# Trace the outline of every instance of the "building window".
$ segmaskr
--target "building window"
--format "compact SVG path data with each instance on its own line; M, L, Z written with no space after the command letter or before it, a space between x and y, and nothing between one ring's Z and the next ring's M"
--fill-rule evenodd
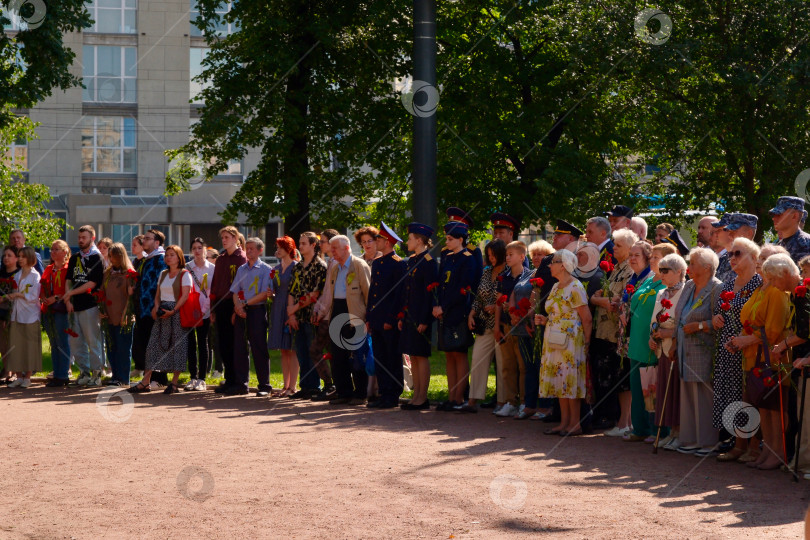
M215 27L215 34L219 36L229 35L238 31L239 28L237 23L229 23L224 20L224 16L232 10L234 2L223 2L216 11L219 20ZM190 0L190 36L202 36L203 32L195 25L195 21L200 15L197 5L197 0Z
M28 164L28 146L26 138L21 138L12 142L6 153L6 160L9 165L14 165L26 169Z
M136 173L136 127L134 118L122 117L97 117L90 116L84 117L82 132L82 171L89 173Z
M103 33L120 33L129 34L136 33L137 27L137 0L93 0L88 7L91 19L95 21L92 27L85 30L86 32Z
M112 224L112 238L113 242L119 242L123 244L128 248L130 247L133 238L139 234L139 225L124 225Z
M119 103L136 103L137 59L136 47L94 46L83 46L83 81L86 88L83 89L82 98L84 102Z
M203 70L202 63L210 50L209 48L190 48L190 99L192 103L197 104L205 103L199 95L204 89L210 86L210 81L200 82L195 81L194 78L202 74Z

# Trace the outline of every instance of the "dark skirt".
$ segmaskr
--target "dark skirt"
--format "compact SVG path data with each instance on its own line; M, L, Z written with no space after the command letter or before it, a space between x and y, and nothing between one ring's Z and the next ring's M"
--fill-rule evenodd
M445 352L467 353L469 348L473 343L473 337L467 326L466 319L461 323L450 325L446 323L440 323L438 327L438 350ZM447 337L454 334L454 341L456 341L455 336L461 339L460 345L452 345L447 342Z
M671 362L667 356L660 355L657 373L656 390L656 407L655 416L656 426L677 427L680 425L680 381L678 365L677 361ZM667 380L669 377L669 387L667 392ZM665 404L664 396L666 392L666 402ZM670 378L670 368L672 373Z
M419 333L415 324L408 322L404 322L402 330L400 334L400 346L403 354L421 357L429 357L431 354L431 344L432 324L430 324L424 333Z

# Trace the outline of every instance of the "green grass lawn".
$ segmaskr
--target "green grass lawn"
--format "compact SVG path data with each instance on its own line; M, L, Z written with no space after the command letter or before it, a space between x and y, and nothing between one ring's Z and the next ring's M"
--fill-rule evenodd
M443 352L434 350L430 358L431 370L431 378L428 393L429 399L442 401L447 399L448 393L445 359ZM271 367L270 383L275 388L283 388L280 355L280 351L270 351ZM42 337L43 349L43 370L34 375L38 377L45 377L48 372L52 371L51 352L47 337L43 331ZM488 382L488 394L493 394L495 390L495 381L494 366L491 366ZM251 366L250 386L255 388L257 384L255 371ZM186 370L180 376L181 387L185 385L190 377ZM207 377L206 385L217 385L223 379ZM77 378L79 374L74 365L71 378ZM410 397L411 392L405 392L402 397Z

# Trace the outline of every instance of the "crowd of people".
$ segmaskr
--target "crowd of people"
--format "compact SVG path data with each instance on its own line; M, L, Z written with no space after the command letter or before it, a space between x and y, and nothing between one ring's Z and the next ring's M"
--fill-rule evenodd
M41 327L50 341L53 368L48 387L118 385L132 393L178 393L180 373L191 373L185 391L207 390L206 376L224 374L224 381L212 391L226 395L248 395L251 357L257 379L256 396L309 400L374 409L427 410L433 340L445 355L448 397L434 409L462 414L489 409L498 417L546 422L545 435L574 436L601 430L605 436L766 470L787 466L795 458L799 470L810 472L810 430L801 428L805 367L810 365L810 235L802 231L807 214L800 197L780 197L771 212L778 242L756 244L758 217L743 212L703 217L697 224L697 247L691 248L672 224L658 224L650 241L646 221L621 204L586 222L584 230L558 219L551 243L517 241L521 224L505 213L491 215L492 237L482 250L467 243L473 219L461 208L448 208L440 256L431 255L435 231L427 225L411 222L404 241L388 225L362 227L353 234L363 253L353 255L349 238L332 229L275 239L276 266L264 263L265 243L259 238L244 238L234 226L220 229L221 249L212 249L201 237L192 240L188 262L180 246L168 245L162 232L151 229L127 246L96 237L92 226L80 226L76 254L61 239L53 242L47 267L17 229L4 249L0 280L0 351L7 387L29 388L32 373L42 371ZM270 386L270 350L280 350L283 389ZM487 401L487 383L493 361L496 375L496 394ZM413 397L402 401L406 370ZM75 381L69 380L73 363L80 373Z

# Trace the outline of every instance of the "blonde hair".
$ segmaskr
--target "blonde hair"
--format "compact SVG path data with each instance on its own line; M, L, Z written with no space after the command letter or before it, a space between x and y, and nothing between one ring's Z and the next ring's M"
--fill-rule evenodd
M65 241L61 239L58 239L51 243L51 252L54 246L59 246L62 250L66 252L66 262L71 254L69 244ZM55 264L53 259L51 256L50 260L50 264Z
M653 246L651 250L656 251L660 254L665 257L668 255L677 253L678 252L677 248L673 245L669 243L660 243Z
M526 251L527 253L527 248L525 243L521 241L513 241L506 245L506 251L513 250L517 250L521 252L525 257Z
M123 270L131 270L133 267L127 253L126 247L121 243L114 243L110 246L108 255L112 263L113 257L118 257L121 263L120 265ZM108 273L112 269L112 265L106 269L105 273Z
M787 275L799 275L799 269L788 254L779 253L769 257L762 265L762 274L770 278L778 278Z
M741 237L737 237L732 242L730 251L735 250L735 246L741 250L747 253L756 261L759 256L761 251L759 246L755 243L747 238Z

